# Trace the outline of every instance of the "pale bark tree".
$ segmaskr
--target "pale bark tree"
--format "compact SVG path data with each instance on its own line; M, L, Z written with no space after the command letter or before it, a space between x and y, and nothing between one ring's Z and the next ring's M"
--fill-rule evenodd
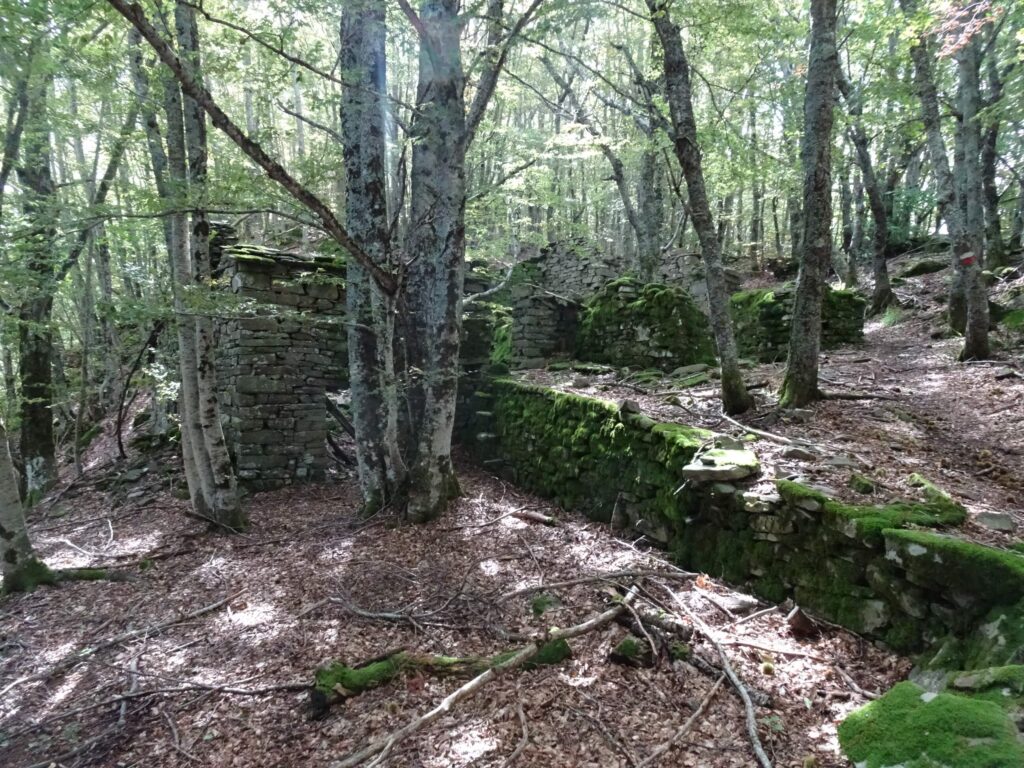
M247 527L247 519L241 507L236 480L230 458L221 420L216 379L214 327L210 317L200 314L195 317L195 373L198 417L205 463L209 466L208 506L213 523L228 530L239 530ZM183 94L183 129L187 156L188 186L191 213L190 250L192 259L187 273L178 275L183 286L193 283L199 288L208 289L212 278L210 256L210 227L205 207L208 155L205 113L196 100L187 94ZM175 8L175 25L183 64L195 82L201 85L203 81L198 32L194 7L179 1Z
M353 239L384 268L390 271L395 267L389 228L385 147L385 115L387 95L387 71L385 41L385 3L381 0L355 0L342 11L340 67L345 83L342 90L341 125L344 144L346 226ZM398 401L394 351L396 309L394 299L378 289L360 264L351 260L346 267L349 373L353 424L357 435L356 450L359 478L365 510L368 514L399 499L407 472L400 449L398 429Z
M915 86L921 105L921 116L926 134L940 217L945 221L952 245L954 276L950 289L949 319L952 329L964 333L965 342L961 355L964 359L989 357L987 296L981 276L982 253L975 249L984 244L968 234L963 196L951 171L942 129L938 93L933 72L933 54L930 35L924 32L917 36L910 50L915 76ZM966 95L962 86L960 110L974 110L969 119L973 122L977 110L973 95ZM970 79L972 68L976 78L976 66L960 55L960 77ZM917 0L899 0L904 13L914 13L917 8ZM963 143L964 135L962 126L969 118L961 113L961 128L958 132L959 143Z
M795 295L787 364L779 404L783 407L800 407L820 397L818 374L824 288L831 262L832 237L831 232L832 209L831 162L833 115L838 67L836 0L811 0L811 35L804 109L804 131L801 149L801 158L804 178L802 215L801 260Z
M421 372L411 383L412 412L410 486L407 514L413 522L435 518L459 492L450 454L458 376L458 355L461 326L465 241L465 158L467 131L460 39L459 1L455 0L424 0L418 16L411 14L420 39L418 106L412 129L417 139L412 152L410 230L405 241L409 264L407 297L410 364Z
M719 236L716 230L707 195L693 109L689 62L683 48L679 27L671 20L667 0L646 0L664 55L665 87L674 133L674 149L686 181L690 213L700 242L707 286L710 318L720 360L723 407L727 413L734 414L749 410L753 402L743 383L729 308L729 296L722 262Z

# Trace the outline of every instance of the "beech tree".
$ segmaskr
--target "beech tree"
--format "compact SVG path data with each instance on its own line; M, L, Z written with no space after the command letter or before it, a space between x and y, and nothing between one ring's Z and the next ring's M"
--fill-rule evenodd
M679 28L671 21L667 2L663 0L646 0L664 55L666 93L673 125L675 153L686 180L689 208L700 242L708 293L710 316L720 359L723 407L727 413L734 414L747 410L753 403L743 384L728 306L728 295L721 258L719 235L715 228L706 191L696 125L693 113L689 66L681 41Z
M800 272L797 280L786 370L780 396L780 405L798 407L818 398L818 369L821 333L823 292L832 256L832 233L831 158L833 115L838 67L836 0L811 0L811 35L804 110L804 130L801 151L801 159L804 175Z

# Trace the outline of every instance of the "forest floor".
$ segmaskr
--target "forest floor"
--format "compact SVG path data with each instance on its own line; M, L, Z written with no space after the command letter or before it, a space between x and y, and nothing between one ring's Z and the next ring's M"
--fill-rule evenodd
M909 664L846 632L825 626L816 638L796 640L779 610L739 623L760 608L707 577L681 580L675 568L578 515L566 513L467 466L461 469L465 495L444 518L424 527L398 528L358 518L351 479L257 495L251 499L252 533L230 537L208 533L168 491L158 458L145 475L113 497L84 482L67 491L30 525L42 554L55 568L119 564L132 580L120 582L79 582L8 599L0 605L0 763L5 766L324 766L405 724L459 686L462 680L412 675L335 705L324 719L309 720L306 702L315 667L332 659L356 663L399 648L452 655L491 654L515 647L553 625L570 627L608 608L613 583L627 588L634 580L627 577L548 589L550 607L537 617L533 592L514 594L524 588L620 570L658 571L670 576L644 580L645 589L669 603L677 598L710 626L746 685L768 703L755 709L760 738L776 766L842 766L835 726L872 691L883 691L907 673ZM388 764L396 766L637 766L690 717L715 684L718 672L699 662L663 661L649 669L610 663L609 654L627 631L614 624L571 641L572 658L556 666L510 672L396 748ZM721 768L754 765L742 702L726 681L691 731L659 764ZM553 528L508 515L522 509L559 516ZM718 665L716 649L699 633L692 644L694 655ZM414 623L359 616L356 612L419 615Z
M995 361L961 364L955 359L963 342L956 338L932 338L943 329L947 271L907 279L896 291L903 307L866 323L864 343L823 352L819 377L824 391L833 397L796 411L778 411L776 394L782 382L785 363L751 365L743 373L758 402L753 412L736 417L742 427L723 418L716 381L680 391L669 377L639 384L617 374L581 375L570 370L522 372L524 378L566 391L618 402L629 398L656 420L686 424L742 438L750 427L793 442L760 437L749 444L761 461L765 491L775 478L800 478L852 503L877 504L917 497L920 492L907 482L914 472L933 482L965 506L970 517L957 534L1001 548L1019 542L1024 530L1024 471L1024 353L1017 339L1000 330L992 335L1000 348ZM873 495L858 494L849 485L854 474L868 477L876 485ZM913 258L892 261L889 268L897 275ZM806 448L816 456L793 456L792 448ZM1002 287L1003 291L1024 286L1024 277Z

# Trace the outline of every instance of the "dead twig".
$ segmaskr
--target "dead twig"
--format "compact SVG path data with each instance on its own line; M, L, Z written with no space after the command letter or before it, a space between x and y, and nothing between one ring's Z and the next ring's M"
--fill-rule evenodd
M130 630L117 635L95 645L67 655L46 671L17 679L0 691L0 699L22 683L44 681L57 675L103 650L137 637L148 637L161 632L172 626L195 619L219 609L243 593L245 589L239 590L216 602L184 615L138 630Z
M746 722L748 734L755 755L762 768L772 768L772 763L765 752L758 735L756 716L749 692L733 668L721 643L715 639L711 630L706 623L690 610L683 600L670 590L666 590L680 609L715 647L722 663L723 672L727 676L742 700L746 711Z
M657 578L678 581L688 581L696 578L699 574L681 571L624 570L604 573L585 577L521 588L500 596L497 600L504 601L516 597L541 591L548 591L561 588L597 582L618 581L629 578Z
M379 766L396 746L414 733L444 716L462 701L473 696L488 683L506 673L520 667L534 657L546 643L559 640L566 640L586 634L607 625L625 610L625 605L636 597L637 591L634 586L619 604L575 626L562 630L554 630L536 639L500 663L489 668L448 695L434 708L393 733L351 754L336 764L333 768L354 768L372 759L368 766Z
M503 763L501 768L509 768L518 758L525 749L529 742L530 736L527 720L521 699L516 701L516 713L521 727L522 735L515 749Z
M658 747L646 758L638 764L637 768L645 768L655 763L679 741L690 732L698 720L703 714L723 683L726 679L726 675L722 674L703 699L698 707L682 726L675 732L669 740Z

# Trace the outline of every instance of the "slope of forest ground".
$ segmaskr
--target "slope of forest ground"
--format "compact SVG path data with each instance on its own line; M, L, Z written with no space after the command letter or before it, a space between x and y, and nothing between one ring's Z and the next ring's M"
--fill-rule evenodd
M613 583L600 581L551 590L538 617L533 593L507 597L517 589L604 572L638 569L671 572L671 566L574 514L565 513L466 466L462 469L465 495L446 517L423 528L396 528L358 518L350 480L262 494L251 499L253 533L238 537L215 536L184 516L185 504L170 496L160 462L112 508L110 495L83 482L33 520L33 532L48 563L63 567L123 563L129 582L79 582L10 599L1 613L0 754L9 766L326 765L422 713L459 685L458 680L411 675L338 705L322 720L307 719L306 702L314 668L327 660L363 661L398 648L454 655L500 652L551 626L571 626L606 608ZM641 669L610 663L608 655L627 631L615 624L571 642L573 658L557 666L509 673L395 750L391 765L636 766L689 718L716 681L716 672L679 661ZM828 628L814 640L796 640L779 611L737 624L755 605L726 616L731 590L702 576L690 581L647 579L652 594L669 588L710 625L748 686L770 702L756 711L760 737L777 766L845 766L837 750L835 725L866 700L864 691L883 691L907 672L907 664L848 633ZM662 764L748 767L753 762L740 700L725 683L694 728ZM563 524L552 528L507 515L521 509L556 514ZM419 614L416 624L361 616L356 612ZM695 635L693 653L716 665L716 651L705 639Z
M1020 353L1021 332L999 330L996 337L1004 345L996 360L962 364L956 360L962 341L957 338L935 338L943 332L948 270L905 279L896 291L902 306L866 323L864 343L821 353L820 386L830 397L805 409L778 411L776 398L786 362L748 365L744 374L758 402L754 410L733 421L723 418L716 381L681 390L671 376L642 380L613 371L593 374L562 370L526 371L522 377L563 390L614 401L631 399L653 418L751 438L750 446L761 460L766 490L775 478L797 477L829 489L830 494L856 503L885 503L914 497L919 492L908 482L915 472L933 482L966 507L970 517L959 533L979 542L1005 547L1019 541L1024 527L1024 508L1020 504L1024 475L1019 469L1024 455L1024 359ZM1020 275L994 289L993 298L1021 292L1024 281ZM905 271L918 259L908 256L889 263L894 275ZM854 476L868 479L875 488L871 494L858 493L852 486ZM752 434L742 427L752 428L769 435Z

